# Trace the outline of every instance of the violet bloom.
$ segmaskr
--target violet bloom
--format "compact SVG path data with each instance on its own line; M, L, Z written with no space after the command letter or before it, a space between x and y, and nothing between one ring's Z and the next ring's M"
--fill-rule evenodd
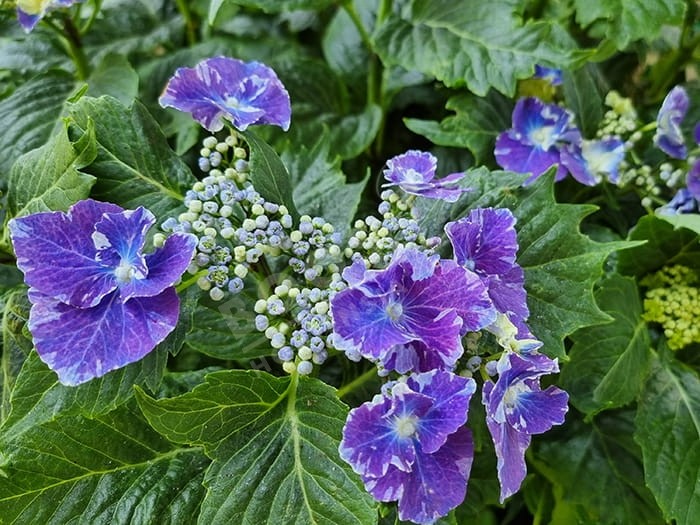
M361 476L367 490L378 501L398 501L399 518L422 524L432 523L458 505L464 500L473 457L473 445L470 431L465 426L470 399L476 388L474 380L443 371L434 370L430 372L410 375L405 382L395 382L388 385L383 394L350 411L339 448L340 456Z
M147 354L173 330L179 317L179 299L173 286L188 266L195 250L196 238L188 234L172 234L162 247L147 256L142 253L147 231L155 222L154 216L142 207L125 211L117 205L86 199L73 205L67 212L44 212L13 219L9 223L9 230L17 258L17 264L30 288L29 299L32 304L28 323L39 357L58 374L61 384L77 385L138 360Z
M26 33L31 32L41 19L51 10L58 8L67 8L81 0L17 0L17 13L18 21Z
M407 193L430 198L439 199L449 202L455 202L464 191L469 191L468 188L461 188L455 184L464 177L464 173L455 173L438 180L434 180L438 160L430 153L416 150L411 150L390 159L386 162L387 168L382 172L388 182L383 187L398 186Z
M236 59L220 56L207 59L199 63L193 68L178 68L159 99L160 106L173 108L192 114L193 118L209 131L214 132L221 130L224 126L223 119L229 120L237 130L244 131L251 124L270 124L279 126L286 131L290 126L291 109L289 96L285 88L273 70L264 64L257 62L246 62Z
M478 276L450 260L439 260L438 256L429 257L416 249L407 249L396 254L390 265L385 270L365 270L363 261L357 261L343 274L350 286L337 293L331 301L331 310L335 332L334 343L337 348L376 361L389 370L401 362L401 371L423 371L439 365L443 368L452 368L463 352L461 337L465 331L476 331L494 322L496 314L485 287ZM417 353L428 348L429 358Z
M593 186L601 181L604 174L612 182L616 184L619 178L618 169L625 155L624 143L618 137L611 137L600 140L584 140L579 144L570 144L561 150L561 159L563 164L577 181L585 185Z
M556 181L563 179L567 173L566 167L561 163L560 152L562 145L580 142L581 136L577 128L573 125L571 113L555 104L546 104L536 98L528 97L519 99L512 114L512 128L500 134L496 140L495 157L501 167L519 173L529 173L533 174L523 184L530 184L551 167L557 164Z
M511 352L506 352L497 363L498 380L494 383L488 380L484 385L482 401L486 409L486 421L493 440L497 457L498 478L501 486L500 499L501 503L508 497L518 491L526 474L525 452L529 446L532 435L546 432L554 425L562 424L568 409L568 394L553 385L542 391L540 385L540 377L544 375L559 372L557 361L540 354L521 355Z
M516 254L518 249L517 234L515 230L516 219L508 209L480 208L471 211L468 216L445 225L445 231L453 246L454 257L457 263L474 272L481 278L496 309L507 316L518 329L518 333L521 338L528 338L532 337L525 323L529 313L526 300L527 296L524 286L524 274L522 269L516 262Z
M534 78L545 80L549 82L553 86L557 86L562 84L562 71L561 69L545 67L546 66L535 65Z
M684 88L680 86L676 86L666 96L659 111L657 118L657 129L653 140L655 145L660 149L673 158L682 159L686 158L687 154L687 150L682 131L680 126L688 110L689 102L689 98Z

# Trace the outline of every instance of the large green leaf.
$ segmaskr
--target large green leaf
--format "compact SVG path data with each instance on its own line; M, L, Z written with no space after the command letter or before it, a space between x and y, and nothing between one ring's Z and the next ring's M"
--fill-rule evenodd
M645 487L639 447L632 440L634 411L617 411L601 414L588 424L569 415L566 426L543 438L542 442L535 441L534 454L535 464L556 487L555 494L561 504L572 506L568 509L584 519L581 523L628 525L650 524L655 525L663 522L649 490Z
M304 147L287 150L283 158L290 171L294 187L294 200L299 209L300 213L323 217L333 225L337 231L344 235L349 229L358 205L366 181L348 184L341 169L341 161L339 157L330 159L330 147L327 141L322 138L310 149Z
M622 273L640 277L655 271L664 266L677 265L687 266L691 268L700 268L700 238L698 233L684 227L674 228L673 224L659 217L649 215L641 218L630 232L627 239L647 242L634 248L620 253L618 261L618 270Z
M0 435L0 502L2 523L13 524L39 523L61 525L68 523L113 524L147 523L190 524L197 513L203 496L202 478L209 461L199 448L177 448L148 426L135 404L131 403L93 420L78 416L58 418L32 427L15 440Z
M129 109L110 96L103 96L99 98L83 97L70 108L72 126L84 131L88 128L89 122L94 121L97 150L97 158L82 170L98 178L91 194L97 199L116 203L126 208L135 208L142 205L148 208L161 219L175 213L182 201L185 192L195 181L188 167L170 148L158 125L139 102L135 102Z
M385 64L398 65L410 70L417 70L430 75L450 86L466 86L475 94L484 96L491 87L507 95L515 94L516 79L532 77L535 63L552 63L565 68L574 65L577 58L574 44L561 28L549 22L528 22L523 24L516 12L518 2L510 0L495 0L488 2L469 0L458 2L450 0L404 0L378 29L374 36L377 51Z
M10 396L23 363L32 347L32 342L28 335L26 327L29 311L29 304L26 297L26 290L23 286L6 292L0 297L0 339L2 351L0 358L0 386L2 393L0 404L0 426L5 421L9 414L11 407Z
M40 75L22 85L11 95L0 102L0 125L3 131L0 135L0 178L8 174L13 163L20 155L46 143L60 118L64 103L75 87L72 76L66 72L54 70Z
M457 115L451 115L439 122L416 119L405 119L406 126L413 132L424 136L437 145L469 149L473 155L477 164L482 164L484 160L492 157L496 138L498 134L511 127L511 113L514 105L509 99L494 91L490 91L485 97L478 97L468 93L457 95L449 99L446 104L446 109L454 111Z
M571 335L574 343L569 353L570 362L563 367L559 384L569 392L572 403L581 411L592 414L602 410L621 406L634 401L641 390L649 370L651 354L649 333L646 324L642 319L642 306L637 285L634 279L613 274L601 282L595 294L599 307L613 318L613 322L582 329Z
M335 4L335 0L230 0L232 3L248 7L255 7L269 13L276 13L295 10L319 10Z
M21 39L0 38L0 70L7 69L24 74L34 73L39 74L46 72L53 68L70 69L71 65L70 59L65 53L56 35L52 33L35 31Z
M55 210L65 210L79 200L87 197L95 181L94 177L77 171L92 162L96 154L96 147L93 124L89 122L84 133L74 142L70 141L66 129L62 128L46 145L25 154L13 165L8 183L8 207L6 220L33 213ZM8 232L5 228L3 240L5 247L9 245Z
M632 245L624 242L597 243L581 233L579 227L582 219L595 210L594 206L556 203L553 192L553 178L551 174L541 177L527 189L521 186L526 177L511 172L493 171L482 168L467 172L462 184L473 188L452 205L436 199L419 199L416 206L422 224L432 236L441 234L443 225L448 221L457 219L468 214L469 210L478 207L505 207L510 209L517 219L519 248L517 261L524 269L530 316L528 323L534 334L544 342L544 352L553 357L566 358L562 339L581 328L607 321L611 318L599 309L594 300L593 286L602 275L603 262L611 252Z
M656 38L664 25L679 25L683 19L686 4L685 0L574 0L576 12L576 20L581 26L586 27L595 23L602 24L604 35L616 45L617 49L624 49L633 41L641 39L650 41Z
M347 10L339 8L323 32L322 47L325 59L330 67L339 75L353 83L366 83L368 68L371 58L370 51L363 42L357 26L353 22ZM364 27L368 30L374 25L374 10L377 3L373 0L355 0L351 2Z
M587 64L586 66L574 71L564 71L562 86L567 108L574 112L578 126L586 138L594 138L604 112L603 98L608 89L604 84L604 79L594 64Z
M249 176L255 188L263 198L274 203L285 205L292 215L298 215L293 199L291 178L287 169L271 146L248 130L243 135L250 148L250 171Z
M137 73L131 66L125 56L118 54L107 54L97 66L87 80L88 86L87 94L91 96L108 95L115 97L120 102L125 105L130 105L136 97L138 93L138 85L139 81Z
M173 442L201 445L214 460L205 480L208 492L202 506L199 523L304 524L331 524L336 523L365 525L376 523L377 515L369 495L364 491L358 478L338 456L338 446L347 409L336 397L333 389L318 380L296 376L279 378L257 371L228 370L207 375L206 381L191 392L175 398L155 400L139 392L137 396L142 409L151 424Z
M696 372L665 354L661 359L655 362L651 375L640 398L636 422L635 439L642 448L646 482L653 493L667 520L673 520L680 525L694 525L700 513L700 447L700 380Z

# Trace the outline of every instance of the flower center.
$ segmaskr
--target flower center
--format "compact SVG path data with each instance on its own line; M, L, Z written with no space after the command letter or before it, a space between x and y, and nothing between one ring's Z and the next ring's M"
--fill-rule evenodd
M545 150L549 149L556 141L554 134L554 126L544 126L530 132L529 137L532 142L540 147Z
M530 389L525 383L521 381L514 384L507 388L504 395L503 399L503 403L506 413L512 413L517 405L520 394L531 391Z
M114 273L118 282L121 283L129 283L135 278L137 271L135 266L131 264L124 260L122 260L120 264L115 268Z
M397 434L402 438L411 437L416 433L417 429L417 420L418 420L416 416L411 415L409 416L404 416L396 417L395 422L395 429Z
M408 169L403 171L403 181L409 183L419 183L424 181L424 175L412 168Z
M402 316L403 312L403 308L401 304L397 302L390 302L386 307L386 312L389 318L393 321L397 321Z

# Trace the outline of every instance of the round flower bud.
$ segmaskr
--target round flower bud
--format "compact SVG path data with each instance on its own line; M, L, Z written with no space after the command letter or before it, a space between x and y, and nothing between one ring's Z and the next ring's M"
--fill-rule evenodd
M312 371L313 370L313 366L311 362L306 360L300 362L297 366L297 370L300 375L309 375Z

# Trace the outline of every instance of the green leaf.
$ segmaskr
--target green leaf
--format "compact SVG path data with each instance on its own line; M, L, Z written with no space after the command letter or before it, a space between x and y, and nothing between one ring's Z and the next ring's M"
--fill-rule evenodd
M26 327L30 307L26 296L26 289L22 287L9 291L0 296L0 315L1 329L0 333L2 353L0 357L0 385L2 392L0 403L0 426L7 418L11 408L10 397L22 365L32 348L32 342L28 334Z
M588 424L569 415L566 426L534 443L534 464L556 486L555 497L584 519L581 523L628 525L648 524L655 525L663 522L650 492L645 486L639 448L632 440L634 411L610 411L599 415Z
M76 387L71 387L60 384L55 373L42 362L36 352L32 352L24 363L14 385L10 399L11 411L0 429L4 439L14 439L30 431L36 426L49 422L60 416L74 416L95 417L109 412L133 397L133 385L144 385L159 381L163 373L167 359L167 349L155 350L139 361Z
M71 142L65 127L45 145L25 154L17 160L12 169L8 183L8 212L5 220L34 213L55 210L66 210L77 201L86 198L95 182L95 177L77 171L92 162L96 154L96 147L93 124L89 122L83 134L76 140ZM4 243L9 246L8 231L4 229Z
M37 74L42 74L53 68L70 69L72 65L56 35L34 30L31 34L19 39L0 38L0 70L6 69L15 71L25 75L30 73Z
M291 178L286 168L275 151L265 142L248 130L243 135L250 148L250 166L249 177L255 188L263 198L274 203L285 205L292 216L298 215L293 200Z
M0 502L3 524L37 523L61 525L66 523L115 524L148 523L189 524L196 515L203 496L202 478L209 461L198 448L177 448L151 429L133 403L93 420L80 417L63 417L33 427L15 440L0 437L0 468L4 475L0 477Z
M349 83L355 83L359 86L361 82L366 82L367 73L370 60L370 52L362 41L360 33L345 9L338 9L323 33L322 44L323 53L327 63L338 75L349 80ZM373 0L354 0L352 3L365 28L373 27L375 15L373 11L376 4Z
M335 0L231 0L231 2L238 5L260 9L268 13L275 13L286 12L296 10L320 10L336 3Z
M322 137L310 150L304 147L287 150L283 158L290 171L294 187L294 200L299 208L300 213L322 217L334 225L335 229L344 236L349 229L359 203L366 179L361 182L348 184L344 174L341 169L341 160L338 156L334 159L330 158L330 144ZM342 202L342 206L337 205Z
M676 214L671 214L667 215L659 214L657 217L673 225L674 229L684 228L692 231L699 235L700 235L700 214L694 213L678 213Z
M668 521L673 520L680 525L693 525L700 514L700 482L698 476L700 469L700 382L697 372L665 355L655 362L651 375L640 398L636 422L635 440L642 448L646 481Z
M511 127L511 115L514 104L509 99L494 91L490 91L485 97L480 97L467 93L460 94L450 98L446 104L446 109L453 111L457 114L447 117L440 122L416 119L404 119L404 123L412 131L427 138L436 145L469 149L474 156L476 164L482 164L487 158L492 158L496 137L505 130Z
M195 180L187 166L170 148L158 125L137 100L129 109L112 97L104 96L98 98L84 97L71 107L70 112L72 120L71 126L83 131L87 129L89 121L94 121L97 146L97 158L82 170L98 178L91 194L96 199L115 203L127 208L135 208L141 205L147 207L160 219L174 214L181 205L184 194Z
M517 2L510 0L497 0L486 2L471 0L458 3L450 0L406 0L400 3L399 14L395 11L378 29L374 36L377 52L386 65L399 65L409 70L416 70L434 77L451 87L466 86L475 94L485 96L491 87L511 97L515 92L516 80L533 76L535 63L551 63L563 68L573 67L580 57L573 42L563 29L549 22L528 22L523 25L517 12Z
M667 219L648 215L641 218L629 234L628 239L646 241L646 243L629 250L620 253L618 261L618 272L640 277L655 271L664 266L677 265L683 265L695 269L700 268L700 246L698 233L684 227L676 229Z
M625 242L597 243L583 235L579 229L582 219L594 211L595 207L588 205L559 204L554 199L552 173L541 177L525 189L521 185L526 177L511 172L493 171L481 168L468 171L461 184L473 188L452 205L436 199L418 199L416 209L421 223L431 235L441 235L444 223L467 215L469 210L479 207L505 207L510 209L517 219L519 249L517 261L524 269L530 316L528 323L534 335L544 342L544 352L551 356L566 359L563 339L580 328L609 321L610 317L599 309L593 297L593 286L603 273L602 266L608 255L614 251L631 246Z
M347 409L336 397L333 389L316 379L293 377L277 378L263 372L228 370L207 375L206 381L191 392L175 398L155 400L138 391L138 401L149 422L171 441L201 445L214 460L205 480L208 491L198 523L250 523L276 525L317 523L376 524L377 514L371 499L362 487L359 479L339 457L338 447Z
M96 97L102 95L110 95L126 106L130 105L136 97L138 93L138 76L135 70L131 66L125 56L118 54L107 54L94 70L87 81L89 87L87 93L89 96Z
M569 392L572 404L587 414L593 414L599 411L622 406L635 400L642 388L649 370L651 354L649 333L646 324L641 317L643 311L638 288L634 279L613 274L602 281L595 294L596 302L602 310L613 318L612 322L582 329L571 335L574 343L569 353L570 361L563 367L559 384Z
M608 89L602 76L594 64L587 64L586 66L574 71L564 71L562 86L567 108L574 112L578 126L586 138L594 138L604 112L604 95Z
M614 43L618 50L625 49L631 42L641 39L648 41L655 39L660 33L663 25L680 25L684 17L686 2L682 0L573 0L576 11L576 22L585 28L594 23L602 24L605 36Z
M66 72L53 70L36 77L16 89L14 93L0 102L0 125L4 131L0 134L0 168L0 177L7 175L14 161L21 155L46 143L59 121L64 103L75 87L73 77Z

